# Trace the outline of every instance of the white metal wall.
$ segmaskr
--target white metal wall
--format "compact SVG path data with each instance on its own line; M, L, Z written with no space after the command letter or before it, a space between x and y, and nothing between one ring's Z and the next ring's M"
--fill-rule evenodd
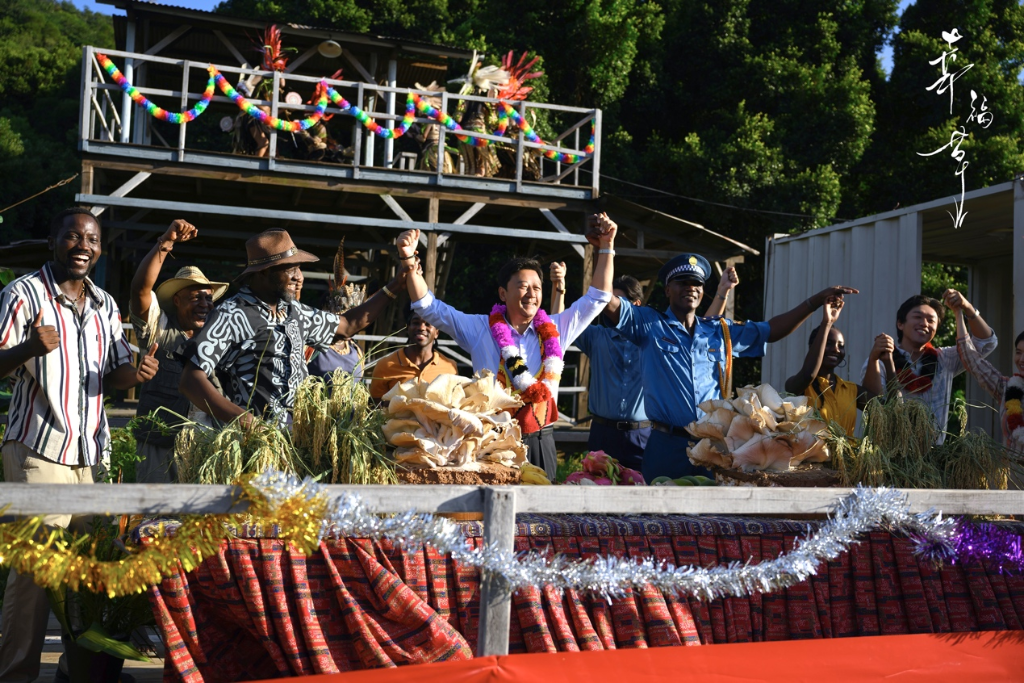
M895 337L895 314L901 302L920 291L921 273L921 220L919 212L911 212L895 218L837 226L796 236L770 239L767 252L765 299L765 319L795 307L811 295L831 285L846 285L859 289L859 294L849 296L837 325L846 338L848 365L837 372L846 380L859 381L862 364L867 357L876 335L883 332ZM771 345L762 364L762 380L781 390L787 377L798 371L805 357L809 332L822 321L819 309L792 335Z

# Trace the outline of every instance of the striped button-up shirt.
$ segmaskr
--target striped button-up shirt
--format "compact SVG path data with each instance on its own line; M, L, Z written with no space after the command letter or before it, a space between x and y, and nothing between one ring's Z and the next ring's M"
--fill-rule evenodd
M42 356L32 358L13 372L14 386L4 439L21 442L43 458L69 466L95 466L108 451L109 431L103 407L102 378L117 367L132 362L131 350L122 330L118 307L111 296L86 280L84 309L80 314L75 304L62 294L47 263L38 271L18 278L5 287L0 295L0 349L8 350L26 341L39 311L43 311L42 326L55 326L60 339L58 348Z

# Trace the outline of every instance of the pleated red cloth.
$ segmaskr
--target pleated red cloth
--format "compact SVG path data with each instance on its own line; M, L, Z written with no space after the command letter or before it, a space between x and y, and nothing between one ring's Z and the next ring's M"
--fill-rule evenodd
M477 644L479 575L428 548L413 552L359 538L324 542L319 553L305 559L274 539L238 539L224 544L220 552L191 573L179 572L151 590L154 611L168 650L163 680L188 683L251 680L470 659ZM909 540L877 531L804 583L773 594L701 602L644 589L610 601L570 590L526 588L513 595L509 653L558 652L919 633L1020 629L1024 615L1024 579L975 566L936 569L914 557ZM515 549L550 550L574 557L599 555L652 556L679 565L713 565L775 558L805 532L806 524L776 520L696 517L588 517L519 515ZM471 544L482 543L479 525L463 525Z

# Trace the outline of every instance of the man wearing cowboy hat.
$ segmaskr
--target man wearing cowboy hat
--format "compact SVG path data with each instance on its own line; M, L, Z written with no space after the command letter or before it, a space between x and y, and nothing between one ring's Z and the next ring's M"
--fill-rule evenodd
M141 348L147 348L155 341L158 345L160 368L155 377L142 385L137 416L151 415L168 427L162 429L156 422L146 421L134 428L138 454L141 459L137 467L137 481L141 483L167 483L177 481L177 476L173 462L173 446L183 418L188 416L191 404L178 390L183 364L178 355L188 341L204 324L216 301L227 292L228 283L210 281L199 268L189 266L179 269L175 276L163 282L154 292L153 288L164 262L176 244L196 238L197 229L183 219L174 220L139 265L131 285L129 308L131 320Z
M270 229L246 241L247 266L240 277L244 283L240 291L220 304L183 351L186 362L179 389L194 404L223 423L238 419L247 426L258 416L285 426L289 421L297 386L308 374L304 353L306 345L323 351L339 338L348 338L368 326L405 285L405 271L412 264L404 266L391 282L361 304L340 315L306 306L295 300L302 281L301 264L319 261L317 257L296 247L286 230ZM220 372L225 383L223 395L216 391L209 379Z
M722 398L723 386L732 382L724 377L730 366L729 357L760 357L765 355L768 343L784 338L795 330L830 298L857 293L857 289L841 286L827 288L812 296L800 305L765 322L738 323L724 318L701 318L696 312L704 293L704 286L711 273L709 261L699 254L684 253L672 259L661 268L659 275L669 301L669 308L663 313L648 307L635 306L624 298L614 296L604 311L626 339L640 347L646 415L651 419L653 429L643 454L643 477L648 482L659 476L679 477L703 472L689 462L686 450L691 438L684 427L700 416L698 405L706 400Z

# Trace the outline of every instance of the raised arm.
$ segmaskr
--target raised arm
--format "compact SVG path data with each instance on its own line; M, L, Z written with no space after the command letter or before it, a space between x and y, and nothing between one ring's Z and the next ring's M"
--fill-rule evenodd
M787 379L784 386L787 392L798 395L803 394L819 373L827 345L830 331L840 315L843 304L843 299L836 297L831 297L823 307L822 321L817 334L809 348L802 367L797 373Z
M586 237L589 242L597 248L597 260L591 286L599 290L611 293L614 276L614 240L617 233L617 225L604 213L589 216ZM620 301L618 297L613 296L603 311L612 323L617 324Z
M985 359L975 346L968 331L968 327L963 309L956 309L957 349L961 361L966 370L978 381L979 385L997 401L1002 399L1006 390L1008 378L1002 375L994 365Z
M198 232L194 226L182 219L176 219L169 226L139 264L131 283L129 306L130 312L140 318L145 317L152 303L152 291L167 256L173 249L176 243L188 241L197 236Z
M420 230L408 230L400 234L396 243L399 262L403 265L416 264L416 249L420 234ZM411 302L416 302L426 296L429 290L421 272L414 267L408 272L406 280L407 289Z
M775 342L787 336L797 329L813 312L819 308L831 297L837 297L841 298L846 294L857 294L859 290L844 286L834 286L821 291L806 300L789 311L778 315L769 320L770 331L768 342Z
M888 335L883 333L876 336L873 346L870 352L864 377L862 387L865 392L872 394L872 397L885 394L885 384L879 371L879 360L884 366L887 378L891 380L895 378L896 372L892 354L895 352L895 341Z
M971 336L978 339L989 339L994 333L991 327L987 324L974 306L958 291L954 289L947 289L943 295L943 300L946 305L957 313L958 317L957 321L959 326L961 316L966 320Z
M548 313L552 315L559 313L565 310L565 280L567 271L565 262L552 262L549 267L549 275L552 286L549 309Z
M351 337L370 325L385 308L390 303L397 298L397 294L406 287L406 283L409 266L401 262L396 271L395 277L386 285L376 292L362 304L341 314L335 340Z
M710 317L723 316L725 313L729 294L739 283L738 275L734 266L730 266L724 270L720 279L715 297L709 305L704 314L704 317Z

